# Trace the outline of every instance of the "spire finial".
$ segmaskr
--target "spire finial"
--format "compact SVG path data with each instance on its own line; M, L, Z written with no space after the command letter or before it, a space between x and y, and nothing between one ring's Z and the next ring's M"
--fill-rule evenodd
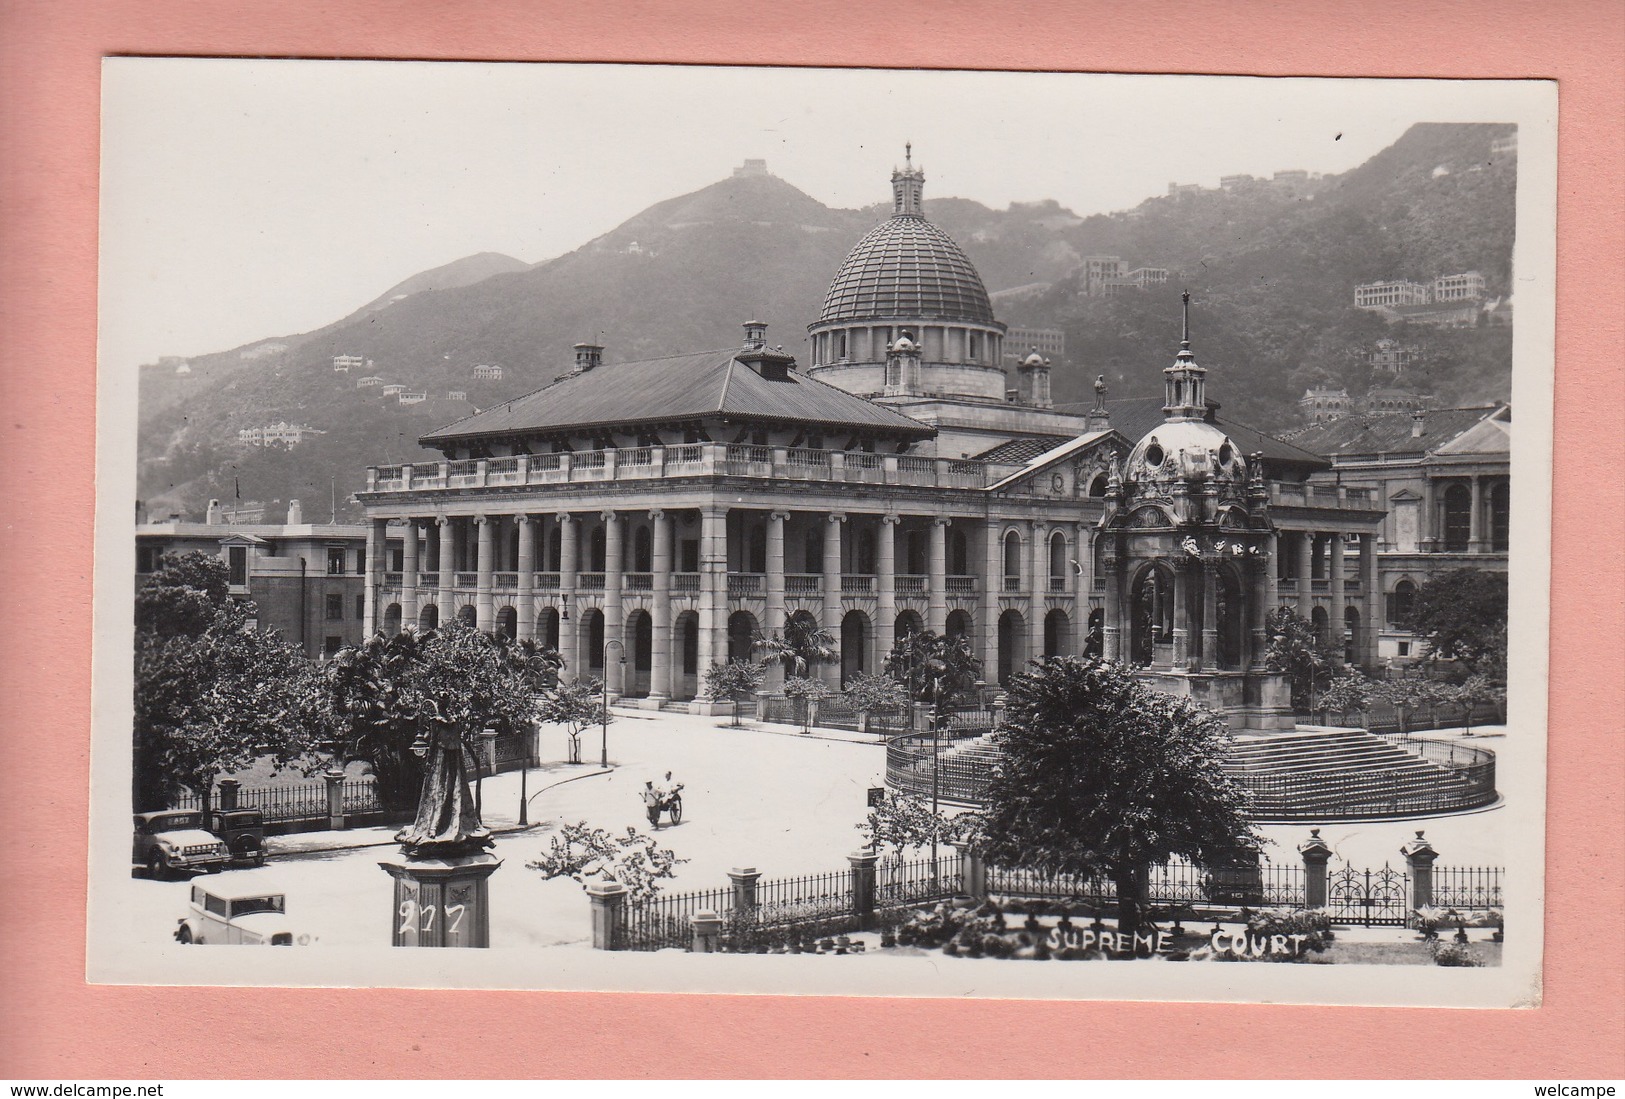
M1189 317L1190 294L1187 288L1182 294L1182 335L1181 346L1182 350L1189 350L1190 346Z
M912 168L911 159L912 161L912 143L910 141L905 143L905 155L906 167Z

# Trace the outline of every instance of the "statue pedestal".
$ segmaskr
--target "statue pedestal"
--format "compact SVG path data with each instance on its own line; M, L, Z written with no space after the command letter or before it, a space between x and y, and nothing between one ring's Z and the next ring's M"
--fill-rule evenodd
M400 947L489 947L488 877L502 864L493 854L483 853L452 858L399 856L378 863L394 880L394 912L392 920L392 945Z

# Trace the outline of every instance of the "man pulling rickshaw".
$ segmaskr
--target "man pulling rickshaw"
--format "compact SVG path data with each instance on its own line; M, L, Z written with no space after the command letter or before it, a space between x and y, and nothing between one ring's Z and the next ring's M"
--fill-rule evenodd
M649 823L656 828L660 827L662 814L669 814L671 825L680 823L682 816L682 805L681 792L684 784L672 782L672 773L668 770L662 783L658 785L654 780L647 780L642 797Z

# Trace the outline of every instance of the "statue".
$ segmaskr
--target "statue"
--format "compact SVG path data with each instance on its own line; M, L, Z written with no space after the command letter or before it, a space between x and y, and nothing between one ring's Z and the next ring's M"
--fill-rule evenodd
M1105 411L1105 400L1107 389L1105 377L1102 374L1097 376L1093 386L1095 394L1095 404L1094 409L1097 413Z
M408 856L449 858L478 853L494 844L490 833L482 824L467 785L462 737L455 723L443 717L440 706L432 698L426 702L419 733L410 750L427 763L414 822L395 836Z

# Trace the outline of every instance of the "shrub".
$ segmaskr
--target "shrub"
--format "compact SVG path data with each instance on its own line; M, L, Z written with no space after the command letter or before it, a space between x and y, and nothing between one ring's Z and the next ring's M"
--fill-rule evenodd
M1435 941L1432 945L1433 959L1436 965L1447 967L1483 967L1486 963L1466 943L1441 944Z

